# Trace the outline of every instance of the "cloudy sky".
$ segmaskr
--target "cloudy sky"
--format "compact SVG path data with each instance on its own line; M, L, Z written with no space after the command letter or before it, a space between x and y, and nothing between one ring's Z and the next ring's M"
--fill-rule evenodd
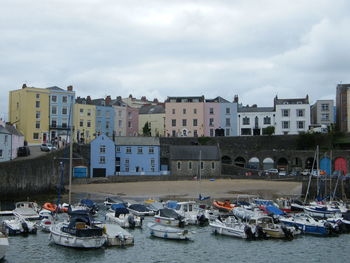
M107 95L126 97L130 94L138 98L144 95L149 99L157 98L163 100L168 96L184 96L203 95L207 98L221 96L231 101L236 93L243 104L257 104L261 106L272 106L273 98L276 94L281 98L304 97L309 94L311 103L318 99L334 99L336 84L350 82L350 1L343 0L192 0L50 0L0 0L0 117L8 117L8 91L21 88L22 84L43 88L55 85L64 88L72 84L78 96L103 97Z

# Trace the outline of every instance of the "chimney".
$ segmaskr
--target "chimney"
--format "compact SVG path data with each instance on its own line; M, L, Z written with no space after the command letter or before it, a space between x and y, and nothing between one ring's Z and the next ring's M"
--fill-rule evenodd
M25 83L22 85L22 89L28 88L27 87L27 85Z
M121 101L122 99L122 97L121 96L117 96L116 99L117 101Z
M234 102L237 103L239 102L239 98L238 95L234 95Z
M92 100L91 102L91 97L89 96L87 96L86 101L87 104L91 104Z
M159 103L159 102L157 98L154 98L153 103Z
M107 96L105 99L105 105L108 106L106 105L111 105L111 96Z
M73 91L73 87L74 86L71 85L67 86L67 91Z
M141 101L146 102L147 101L146 96L142 96L141 99Z
M132 94L130 94L129 97L130 98L132 99L132 97L133 99Z

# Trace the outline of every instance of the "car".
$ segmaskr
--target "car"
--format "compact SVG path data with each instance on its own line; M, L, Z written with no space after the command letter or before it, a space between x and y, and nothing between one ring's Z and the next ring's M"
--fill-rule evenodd
M264 172L267 174L277 175L279 173L278 169L272 168L269 169Z
M40 147L41 151L49 151L56 150L56 147L51 144L47 143L42 143Z
M287 172L285 171L279 171L278 175L281 176L286 176L287 174Z
M302 175L306 176L310 174L310 170L306 169L302 171L301 174Z
M21 146L23 147L19 147L17 150L17 157L25 156L29 156L30 154L30 150L28 146Z

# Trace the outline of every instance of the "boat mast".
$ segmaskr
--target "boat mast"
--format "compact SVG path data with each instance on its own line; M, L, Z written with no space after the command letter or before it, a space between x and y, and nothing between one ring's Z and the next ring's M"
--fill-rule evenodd
M312 177L312 173L313 169L317 154L318 146L317 146L313 161L311 169L311 174L310 172L309 178L307 190L306 195L305 193L304 203L305 205L308 196L311 182Z
M331 195L332 189L332 151L331 149L330 156L330 167L329 182L329 200L332 201L332 193Z
M68 197L69 201L68 203L71 204L71 196L72 174L72 168L73 150L73 127L74 121L73 123L74 117L73 119L74 107L73 100L72 98L71 109L71 118L70 135L69 139L70 143L70 147L69 164L69 199Z

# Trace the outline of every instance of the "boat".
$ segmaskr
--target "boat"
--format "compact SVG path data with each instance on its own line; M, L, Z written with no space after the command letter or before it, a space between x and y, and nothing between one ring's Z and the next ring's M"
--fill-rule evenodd
M213 202L213 206L221 211L228 212L232 211L232 210L235 206L234 204L230 204L232 203L228 200L227 200L223 202L215 200Z
M9 245L8 238L5 234L0 231L0 262L3 258L4 259L6 252L8 249Z
M44 209L39 212L41 218L42 218L38 225L39 229L40 229L44 232L50 232L50 229L54 222L53 212L52 212L48 210Z
M322 220L316 220L308 214L299 213L292 216L283 216L279 218L279 221L283 224L287 226L291 226L295 227L305 234L310 234L314 235L327 236L338 232L338 230L330 223L326 221Z
M208 224L209 223L209 219L208 218L205 214L205 210L200 208L199 207L196 203L195 201L189 201L179 202L174 201L170 201L166 202L166 207L167 207L174 210L179 214L185 218L185 224L188 225L198 225L203 226Z
M145 218L131 214L127 208L118 208L113 212L106 213L106 221L108 222L115 223L119 225L124 228L130 228L132 229L136 227L142 227L143 219Z
M193 236L193 232L186 230L188 229L183 229L172 227L166 226L156 223L151 223L151 222L147 224L147 225L150 230L150 231L151 236L153 236L165 239L184 240L192 240Z
M295 200L291 200L291 205L290 203L291 208L291 212L303 212L304 210L304 204L299 200L293 199Z
M135 244L134 243L134 236L120 226L120 225L112 223L107 223L103 224L97 224L97 225L105 230L106 241L105 245L108 246L118 246L122 247Z
M162 208L164 209L160 209L154 216L155 222L164 225L169 226L173 226L184 227L186 222L185 223L185 218L172 209L168 208Z
M142 204L132 204L128 206L128 210L133 214L139 216L152 216L154 215L154 211L151 210L144 205Z
M128 205L127 202L123 202L125 201L118 197L112 197L114 198L108 197L106 197L104 202L104 206L108 207L107 208L111 207L111 205L119 203L123 203L127 206Z
M15 218L7 220L3 220L3 226L5 230L8 235L28 234L36 234L37 232L37 228L35 223L27 220L21 214L17 214L15 211L14 214Z
M209 223L213 233L223 235L245 239L249 239L250 240L255 239L255 233L253 233L251 228L249 225L238 220L233 216L229 216L225 219L222 219L222 217L217 218L216 220Z
M304 206L304 212L309 215L313 217L322 218L326 218L333 217L337 215L341 215L341 210L338 208L327 207L327 206L322 204L318 205L312 204L314 205Z
M53 225L50 230L50 241L58 245L69 247L82 248L100 248L106 243L107 237L104 233L103 228L96 225L93 221L91 215L84 210L80 211L68 212L69 216L69 221L61 222Z
M89 210L92 215L95 215L99 209L97 204L93 201L89 199L84 199L80 200L80 201L78 205L79 207L81 206L85 207Z
M39 210L39 206L34 202L22 201L24 202L17 202L15 205L15 209L13 210L13 214L16 214L22 216L24 219L29 220L36 220L40 219L40 217L38 213Z
M58 206L52 203L47 202L43 204L42 208L49 211L54 212L58 211L57 207Z
M350 212L346 212L348 213L343 213L342 216L336 215L338 216L331 217L326 219L326 221L331 223L334 224L338 225L340 233L349 233L350 231Z
M151 210L155 213L159 210L165 207L164 206L161 202L156 201L150 202L149 201L149 200L145 201L144 202L146 207Z

